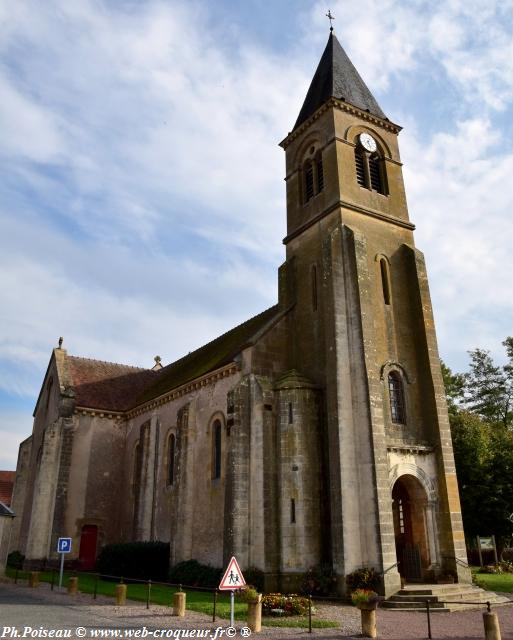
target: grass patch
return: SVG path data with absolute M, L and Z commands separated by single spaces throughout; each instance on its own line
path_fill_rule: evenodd
M 196 591 L 183 588 L 187 593 L 186 605 L 189 610 L 212 616 L 213 612 L 213 592 Z M 172 596 L 178 589 L 174 587 L 156 583 L 152 583 L 151 587 L 150 602 L 157 605 L 172 606 Z M 285 627 L 308 627 L 308 616 L 302 617 L 275 618 L 262 616 L 262 624 L 266 626 Z M 147 583 L 127 583 L 127 599 L 144 602 L 147 600 Z M 230 616 L 230 596 L 226 593 L 217 593 L 216 617 L 229 620 Z M 84 574 L 79 574 L 78 588 L 81 593 L 94 593 L 96 578 L 95 574 Z M 98 594 L 114 598 L 117 581 L 98 580 L 96 585 Z M 247 614 L 247 604 L 235 600 L 234 610 L 235 620 L 245 621 Z M 337 627 L 338 623 L 326 620 L 312 619 L 312 628 L 326 628 Z M 40 582 L 52 582 L 52 571 L 40 571 Z M 18 571 L 18 580 L 22 582 L 28 580 L 29 572 Z M 77 573 L 65 571 L 62 584 L 66 586 L 69 578 Z M 15 570 L 11 568 L 6 568 L 6 575 L 15 578 Z M 59 575 L 56 571 L 53 575 L 54 585 L 58 585 Z
M 473 567 L 472 572 L 473 578 L 477 585 L 486 590 L 498 592 L 513 593 L 513 574 L 509 573 L 497 574 L 480 573 L 478 568 Z

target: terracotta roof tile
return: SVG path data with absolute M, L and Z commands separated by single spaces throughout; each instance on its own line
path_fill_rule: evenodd
M 67 368 L 76 396 L 76 406 L 109 411 L 125 411 L 150 400 L 227 364 L 265 327 L 279 315 L 278 306 L 274 306 L 243 323 L 195 351 L 157 371 L 149 370 L 113 363 L 71 356 L 67 356 Z
M 77 406 L 114 411 L 124 411 L 134 406 L 136 399 L 154 378 L 156 372 L 149 370 L 108 362 L 72 356 L 67 356 L 67 369 L 76 395 L 76 402 Z
M 10 506 L 12 498 L 15 476 L 15 471 L 0 471 L 0 502 L 4 503 L 6 506 Z

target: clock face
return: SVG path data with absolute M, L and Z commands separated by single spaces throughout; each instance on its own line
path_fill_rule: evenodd
M 374 139 L 370 134 L 366 133 L 362 133 L 359 137 L 360 142 L 362 145 L 367 151 L 372 152 L 376 151 L 377 147 L 376 143 Z

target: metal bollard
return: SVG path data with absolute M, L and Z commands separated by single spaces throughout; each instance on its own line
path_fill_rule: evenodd
M 151 580 L 148 580 L 147 585 L 147 594 L 146 605 L 146 609 L 149 609 L 150 607 L 151 588 Z
M 213 616 L 212 621 L 215 622 L 216 620 L 216 614 L 217 596 L 217 589 L 214 590 L 213 607 Z

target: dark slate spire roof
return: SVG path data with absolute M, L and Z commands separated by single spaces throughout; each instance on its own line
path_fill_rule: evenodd
M 360 76 L 334 34 L 330 33 L 329 39 L 309 88 L 308 92 L 294 127 L 295 129 L 306 120 L 320 107 L 328 100 L 333 97 L 343 100 L 382 119 L 387 119 L 385 115 Z

